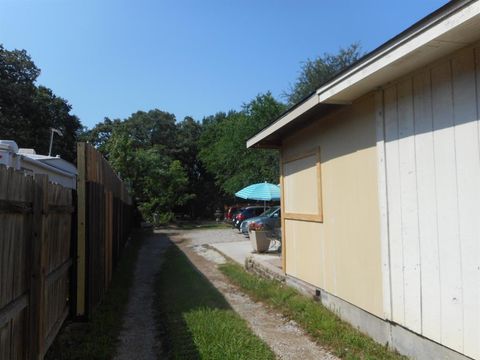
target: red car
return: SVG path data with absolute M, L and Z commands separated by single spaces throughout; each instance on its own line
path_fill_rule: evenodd
M 258 216 L 264 212 L 269 207 L 257 206 L 247 206 L 249 207 L 242 208 L 240 212 L 238 212 L 234 218 L 233 225 L 238 229 L 240 229 L 240 226 L 243 221 L 250 218 Z
M 243 208 L 240 206 L 230 206 L 225 214 L 225 221 L 230 222 L 231 222 L 234 220 L 234 216 Z

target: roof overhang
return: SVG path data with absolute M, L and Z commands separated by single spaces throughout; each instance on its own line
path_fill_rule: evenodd
M 280 147 L 282 138 L 293 131 L 306 125 L 314 118 L 319 118 L 334 109 L 352 102 L 361 96 L 416 69 L 435 61 L 456 50 L 471 44 L 480 38 L 480 0 L 466 0 L 450 2 L 367 55 L 323 85 L 312 95 L 292 108 L 270 125 L 262 130 L 247 141 L 247 147 L 266 147 L 271 148 Z

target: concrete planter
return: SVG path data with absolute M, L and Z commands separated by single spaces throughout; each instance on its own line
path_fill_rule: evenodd
M 270 240 L 267 236 L 268 232 L 266 231 L 251 231 L 250 234 L 250 239 L 252 244 L 253 250 L 259 253 L 265 252 L 268 251 L 270 244 Z

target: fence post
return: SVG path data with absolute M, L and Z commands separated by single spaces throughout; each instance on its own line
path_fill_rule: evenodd
M 71 231 L 70 254 L 72 261 L 72 266 L 70 272 L 70 309 L 69 314 L 72 318 L 76 316 L 77 302 L 77 237 L 78 233 L 77 229 L 78 227 L 77 220 L 78 216 L 77 199 L 77 195 L 76 191 L 71 191 L 72 197 L 72 205 L 74 210 L 71 216 Z
M 46 213 L 48 210 L 48 179 L 47 175 L 35 175 L 34 187 L 33 216 L 32 250 L 30 287 L 29 306 L 29 336 L 30 340 L 29 358 L 32 360 L 41 360 L 44 352 L 44 344 L 45 336 L 44 332 L 45 290 L 45 256 L 44 247 L 46 239 L 45 226 Z
M 76 271 L 77 277 L 76 282 L 77 286 L 76 297 L 76 316 L 85 316 L 86 284 L 86 203 L 86 147 L 85 143 L 77 143 L 77 166 L 78 170 L 77 191 L 77 212 L 78 216 L 77 229 L 77 247 L 76 252 L 77 256 L 76 263 Z

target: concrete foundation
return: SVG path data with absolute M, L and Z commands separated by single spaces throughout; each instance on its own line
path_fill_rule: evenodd
M 349 323 L 381 344 L 385 344 L 402 354 L 414 359 L 456 360 L 472 360 L 472 358 L 468 357 L 413 332 L 401 326 L 373 315 L 321 289 L 316 288 L 313 286 L 286 274 L 286 284 L 295 288 L 302 293 L 307 296 L 315 298 L 345 321 Z
M 226 256 L 245 266 L 246 270 L 262 277 L 282 282 L 296 289 L 301 293 L 318 301 L 335 313 L 343 320 L 349 323 L 378 342 L 384 344 L 413 359 L 458 360 L 465 360 L 472 359 L 428 339 L 401 326 L 378 317 L 321 289 L 289 275 L 285 275 L 279 266 L 278 255 L 268 254 L 252 254 L 249 242 L 243 241 L 238 243 L 213 244 L 212 247 Z

